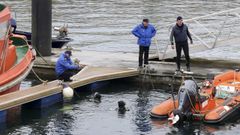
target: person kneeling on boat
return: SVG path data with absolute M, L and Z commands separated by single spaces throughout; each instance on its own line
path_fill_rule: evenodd
M 55 68 L 55 71 L 58 79 L 61 80 L 67 81 L 71 81 L 70 78 L 71 77 L 80 71 L 80 67 L 79 64 L 74 64 L 70 57 L 72 56 L 72 52 L 70 51 L 64 51 L 66 52 L 62 53 L 57 61 Z

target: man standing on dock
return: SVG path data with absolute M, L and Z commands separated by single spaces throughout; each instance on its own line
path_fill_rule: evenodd
M 173 38 L 175 39 L 177 58 L 176 56 L 177 71 L 180 71 L 181 52 L 183 49 L 185 57 L 186 61 L 187 71 L 190 71 L 190 58 L 189 54 L 188 37 L 190 40 L 191 44 L 193 44 L 193 41 L 190 33 L 186 24 L 183 23 L 183 19 L 180 15 L 179 17 L 177 17 L 176 25 L 172 28 L 172 33 L 171 31 L 170 39 L 172 47 L 172 49 L 174 49 L 174 45 Z
M 55 68 L 55 71 L 57 75 L 57 77 L 59 80 L 70 81 L 71 81 L 70 78 L 71 77 L 76 74 L 80 70 L 80 66 L 73 63 L 70 57 L 72 56 L 72 52 L 70 51 L 64 51 L 66 52 L 62 53 L 57 61 Z
M 143 19 L 143 20 L 142 24 L 140 24 L 137 26 L 132 30 L 132 34 L 136 36 L 138 38 L 139 52 L 139 68 L 141 69 L 143 65 L 143 53 L 144 55 L 144 67 L 148 65 L 149 50 L 151 43 L 151 39 L 155 36 L 156 32 L 156 30 L 153 25 L 149 24 L 149 20 L 147 19 Z

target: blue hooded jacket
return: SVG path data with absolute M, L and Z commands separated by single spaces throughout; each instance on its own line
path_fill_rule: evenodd
M 68 70 L 74 70 L 79 69 L 79 66 L 73 64 L 72 60 L 71 59 L 66 57 L 65 54 L 66 53 L 62 53 L 57 61 L 55 68 L 55 71 L 58 77 L 59 76 L 65 71 Z
M 143 24 L 141 24 L 137 26 L 132 30 L 132 34 L 136 36 L 137 38 L 138 36 L 138 45 L 147 47 L 151 45 L 151 38 L 153 38 L 154 37 L 156 33 L 156 29 L 151 25 L 149 24 L 147 28 L 145 28 Z

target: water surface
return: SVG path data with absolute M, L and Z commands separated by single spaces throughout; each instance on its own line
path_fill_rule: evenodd
M 101 103 L 97 103 L 93 102 L 92 96 L 95 91 L 81 92 L 76 95 L 73 100 L 69 101 L 66 100 L 62 103 L 40 110 L 32 110 L 22 109 L 22 115 L 6 125 L 1 125 L 2 129 L 0 133 L 3 134 L 15 135 L 22 134 L 45 134 L 56 135 L 60 134 L 64 135 L 68 134 L 79 135 L 91 135 L 95 134 L 102 135 L 140 135 L 179 134 L 238 134 L 238 129 L 240 126 L 240 121 L 229 123 L 222 125 L 206 125 L 200 122 L 185 123 L 182 128 L 177 128 L 170 126 L 166 120 L 154 120 L 149 117 L 149 112 L 153 106 L 167 99 L 170 95 L 169 89 L 166 90 L 166 86 L 162 85 L 151 85 L 151 83 L 131 83 L 122 80 L 118 81 L 115 81 L 97 90 L 102 95 L 102 99 Z M 126 105 L 130 110 L 123 114 L 116 112 L 117 102 L 120 100 L 126 101 Z M 32 79 L 24 81 L 21 87 L 29 87 L 32 83 Z M 36 80 L 35 83 L 39 83 Z

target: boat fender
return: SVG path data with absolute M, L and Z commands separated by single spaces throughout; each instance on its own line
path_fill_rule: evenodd
M 68 99 L 73 97 L 74 95 L 74 90 L 72 88 L 65 84 L 63 84 L 63 91 L 62 91 L 64 98 L 68 98 Z

